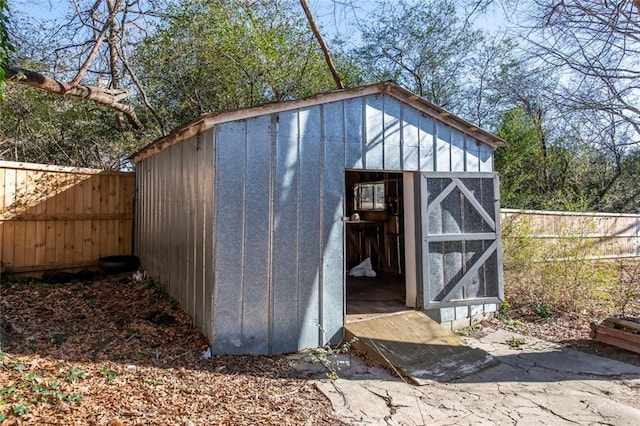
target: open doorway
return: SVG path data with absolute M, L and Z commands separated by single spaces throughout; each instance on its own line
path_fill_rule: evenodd
M 348 216 L 345 226 L 346 251 L 345 255 L 346 273 L 346 301 L 347 321 L 352 321 L 380 314 L 407 310 L 407 292 L 405 242 L 405 187 L 402 173 L 358 171 L 347 171 L 345 177 L 345 190 L 346 212 Z

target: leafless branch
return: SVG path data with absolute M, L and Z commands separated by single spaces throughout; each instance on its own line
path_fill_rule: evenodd
M 120 102 L 130 96 L 130 92 L 123 90 L 113 90 L 81 85 L 80 84 L 74 85 L 48 77 L 36 72 L 27 70 L 17 67 L 8 67 L 3 69 L 5 70 L 7 81 L 17 84 L 25 85 L 38 88 L 61 96 L 68 96 L 92 101 L 122 113 L 128 120 L 135 129 L 142 129 L 143 125 L 138 119 L 132 106 Z

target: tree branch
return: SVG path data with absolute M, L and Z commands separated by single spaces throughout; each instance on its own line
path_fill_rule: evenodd
M 3 67 L 8 82 L 34 87 L 62 96 L 68 96 L 92 101 L 98 104 L 105 106 L 121 113 L 127 118 L 129 122 L 135 129 L 139 130 L 143 128 L 142 124 L 139 120 L 132 106 L 121 103 L 120 101 L 125 98 L 130 96 L 130 92 L 125 90 L 112 90 L 89 86 L 79 85 L 59 81 L 36 72 L 27 70 L 17 67 Z
M 331 55 L 327 45 L 323 38 L 311 12 L 306 1 L 307 0 L 300 0 L 301 5 L 304 10 L 306 16 L 313 32 L 323 52 L 326 61 L 338 89 L 344 89 L 344 86 L 331 57 Z

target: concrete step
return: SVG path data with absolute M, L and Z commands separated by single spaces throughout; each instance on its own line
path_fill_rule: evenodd
M 352 322 L 348 322 L 345 326 L 347 340 L 357 337 L 354 347 L 365 353 L 368 358 L 394 371 L 398 372 L 414 383 L 420 385 L 435 382 L 451 381 L 497 364 L 496 360 L 483 350 L 470 347 L 460 338 L 420 311 L 410 311 L 387 314 Z

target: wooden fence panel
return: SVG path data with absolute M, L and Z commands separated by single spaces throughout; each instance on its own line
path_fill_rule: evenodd
M 576 246 L 579 239 L 579 247 L 583 248 L 582 257 L 598 259 L 640 257 L 640 215 L 609 213 L 586 213 L 518 210 L 504 209 L 500 212 L 503 228 L 512 226 L 511 231 L 504 234 L 503 238 L 517 238 L 526 237 L 546 243 L 552 243 L 561 246 Z
M 96 264 L 98 257 L 132 253 L 134 178 L 133 173 L 0 161 L 0 260 L 3 272 L 31 272 L 92 266 Z

